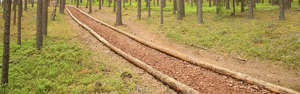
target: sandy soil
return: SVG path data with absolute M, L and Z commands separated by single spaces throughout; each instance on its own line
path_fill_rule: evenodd
M 300 91 L 300 72 L 292 69 L 289 69 L 280 64 L 265 63 L 256 59 L 248 59 L 247 61 L 243 61 L 233 56 L 227 55 L 226 53 L 222 53 L 216 52 L 212 50 L 206 50 L 198 48 L 183 44 L 179 44 L 173 41 L 169 40 L 161 34 L 156 33 L 151 30 L 154 30 L 146 26 L 148 25 L 141 24 L 137 21 L 135 21 L 135 17 L 125 17 L 122 21 L 126 24 L 123 26 L 117 28 L 119 28 L 130 33 L 135 35 L 141 38 L 155 42 L 155 43 L 168 48 L 176 50 L 184 54 L 186 54 L 200 59 L 201 60 L 211 63 L 215 65 L 227 68 L 236 71 L 244 73 L 256 78 L 273 83 L 279 85 L 294 89 L 295 90 Z M 103 10 L 99 11 L 100 10 L 95 10 L 92 15 L 97 18 L 112 25 L 114 24 L 115 15 L 111 10 L 110 8 L 104 8 Z M 80 9 L 82 9 L 86 11 L 85 7 Z

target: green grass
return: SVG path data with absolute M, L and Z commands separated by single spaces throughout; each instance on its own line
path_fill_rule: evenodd
M 35 45 L 35 21 L 35 9 L 29 8 L 28 11 L 24 12 L 24 15 L 22 19 L 22 45 L 20 46 L 16 44 L 16 26 L 12 25 L 11 32 L 11 48 L 10 50 L 11 54 L 10 58 L 11 60 L 9 72 L 9 82 L 6 88 L 1 88 L 0 90 L 1 94 L 5 92 L 9 94 L 43 94 L 47 93 L 52 94 L 88 94 L 97 92 L 100 93 L 104 93 L 117 92 L 121 94 L 128 94 L 134 90 L 135 86 L 135 79 L 126 82 L 120 77 L 121 73 L 107 72 L 103 70 L 108 70 L 105 64 L 110 62 L 105 60 L 109 58 L 102 57 L 96 60 L 92 59 L 92 55 L 97 55 L 90 51 L 91 50 L 84 49 L 80 43 L 74 42 L 72 38 L 76 37 L 68 20 L 67 19 L 66 15 L 62 15 L 58 14 L 56 21 L 49 21 L 48 31 L 49 35 L 44 41 L 44 45 L 41 51 L 36 50 Z M 2 55 L 3 43 L 2 45 L 3 34 L 0 34 L 0 50 L 0 59 L 1 57 L 0 63 L 2 66 Z M 3 24 L 4 20 L 0 18 L 0 28 L 3 29 Z M 95 86 L 95 82 L 99 82 L 103 85 L 99 86 Z M 2 14 L 1 10 L 0 14 Z
M 286 21 L 279 21 L 279 6 L 275 5 L 270 5 L 266 0 L 264 4 L 258 3 L 254 12 L 255 19 L 251 20 L 247 19 L 247 7 L 246 5 L 244 14 L 240 12 L 240 6 L 236 6 L 236 16 L 230 16 L 232 10 L 222 9 L 222 15 L 216 15 L 215 11 L 215 7 L 209 7 L 207 2 L 204 3 L 204 24 L 197 24 L 196 7 L 192 7 L 186 3 L 186 17 L 181 21 L 176 20 L 176 15 L 172 14 L 172 3 L 168 2 L 164 12 L 165 24 L 160 27 L 160 20 L 159 7 L 152 7 L 152 17 L 147 17 L 147 12 L 145 7 L 145 3 L 143 3 L 142 10 L 142 21 L 134 20 L 140 23 L 144 24 L 151 28 L 153 32 L 157 32 L 178 43 L 189 45 L 200 48 L 207 48 L 221 53 L 225 53 L 243 58 L 258 59 L 264 62 L 280 63 L 292 68 L 300 68 L 300 23 L 300 14 L 298 1 L 294 1 L 290 10 L 286 11 Z M 131 7 L 127 3 L 126 9 L 123 9 L 123 19 L 136 19 L 136 3 L 134 2 Z M 104 13 L 115 14 L 110 10 L 100 10 Z

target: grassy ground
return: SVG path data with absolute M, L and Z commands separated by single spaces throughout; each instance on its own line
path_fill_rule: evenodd
M 232 10 L 223 9 L 221 15 L 216 15 L 215 11 L 215 7 L 209 7 L 207 2 L 204 3 L 204 18 L 205 24 L 197 24 L 196 8 L 186 4 L 186 16 L 183 21 L 176 20 L 176 15 L 172 15 L 172 4 L 168 1 L 165 10 L 165 25 L 159 25 L 160 20 L 159 7 L 152 7 L 152 17 L 147 17 L 147 13 L 144 2 L 142 9 L 143 11 L 142 16 L 142 20 L 134 20 L 147 25 L 153 29 L 152 31 L 162 34 L 175 42 L 193 46 L 195 47 L 212 49 L 222 53 L 227 53 L 231 55 L 246 58 L 260 59 L 262 61 L 284 64 L 292 68 L 300 68 L 300 23 L 300 14 L 298 1 L 294 1 L 292 4 L 292 9 L 286 11 L 286 21 L 279 21 L 279 7 L 268 4 L 266 0 L 264 4 L 257 4 L 254 14 L 256 19 L 250 20 L 247 19 L 247 5 L 244 13 L 240 13 L 240 6 L 237 6 L 236 12 L 237 10 L 236 16 L 230 16 Z M 134 1 L 130 7 L 128 3 L 125 9 L 123 9 L 123 17 L 126 19 L 136 19 L 136 4 Z M 107 9 L 100 12 L 113 14 L 112 9 L 107 11 Z M 108 6 L 105 1 L 105 6 Z
M 135 86 L 135 80 L 130 81 L 125 83 L 120 76 L 122 73 L 109 73 L 103 72 L 106 70 L 105 63 L 108 63 L 108 58 L 103 57 L 96 60 L 95 59 L 91 59 L 91 55 L 95 55 L 94 53 L 81 47 L 83 46 L 78 43 L 71 40 L 72 38 L 76 37 L 71 30 L 71 27 L 66 19 L 66 15 L 58 15 L 56 21 L 49 21 L 49 30 L 48 28 L 49 36 L 45 40 L 43 50 L 38 52 L 35 48 L 35 21 L 35 9 L 29 8 L 28 11 L 24 12 L 24 16 L 22 19 L 22 46 L 18 46 L 16 43 L 16 26 L 12 25 L 11 38 L 11 60 L 9 72 L 9 82 L 8 87 L 4 89 L 0 89 L 0 93 L 6 92 L 9 94 L 20 94 L 24 93 L 31 94 L 33 93 L 40 94 L 48 93 L 53 94 L 65 94 L 69 93 L 74 94 L 88 94 L 97 92 L 100 93 L 116 93 L 127 94 L 131 92 Z M 0 34 L 0 54 L 0 58 L 2 58 L 3 38 L 3 34 Z M 0 18 L 0 28 L 3 29 L 4 20 Z M 1 17 L 2 15 L 2 11 L 0 11 Z

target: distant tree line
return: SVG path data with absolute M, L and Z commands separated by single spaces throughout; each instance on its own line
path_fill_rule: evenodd
M 163 24 L 163 15 L 166 4 L 172 4 L 173 8 L 172 10 L 174 15 L 177 15 L 177 20 L 182 20 L 185 16 L 185 8 L 188 4 L 192 7 L 196 6 L 197 8 L 196 9 L 197 13 L 196 13 L 198 20 L 199 23 L 204 23 L 203 16 L 203 3 L 206 2 L 209 4 L 209 7 L 215 6 L 216 8 L 216 14 L 221 14 L 221 10 L 223 9 L 232 10 L 231 16 L 235 16 L 236 14 L 236 6 L 240 6 L 240 12 L 246 12 L 245 7 L 248 6 L 248 19 L 253 19 L 255 18 L 254 9 L 255 9 L 257 4 L 262 3 L 267 3 L 280 6 L 280 10 L 279 19 L 281 20 L 285 20 L 285 10 L 290 9 L 293 1 L 294 2 L 297 0 L 133 0 L 133 1 L 137 2 L 137 19 L 141 20 L 142 14 L 141 16 L 142 1 L 146 3 L 145 7 L 147 8 L 148 16 L 149 18 L 151 15 L 151 5 L 152 3 L 152 7 L 156 7 L 160 5 L 161 11 L 160 9 L 161 18 L 161 22 L 159 23 Z M 121 10 L 126 7 L 125 4 L 129 4 L 130 7 L 132 4 L 132 0 L 90 0 L 86 0 L 86 8 L 89 8 L 89 13 L 92 13 L 92 9 L 91 5 L 97 1 L 99 6 L 98 5 L 98 9 L 102 9 L 100 8 L 102 7 L 104 2 L 108 2 L 107 3 L 110 8 L 112 3 L 113 5 L 113 11 L 116 12 L 116 25 L 121 25 L 122 21 L 122 14 Z M 76 7 L 79 7 L 79 4 L 82 3 L 82 0 L 71 0 L 71 2 L 76 3 Z M 298 4 L 300 5 L 300 0 L 298 0 Z

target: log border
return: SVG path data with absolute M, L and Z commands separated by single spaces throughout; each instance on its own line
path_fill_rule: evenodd
M 292 94 L 300 94 L 300 92 L 284 87 L 278 85 L 272 84 L 272 83 L 257 79 L 245 74 L 238 72 L 233 71 L 229 69 L 217 66 L 214 65 L 207 62 L 202 61 L 196 58 L 186 55 L 170 49 L 154 44 L 153 42 L 144 40 L 128 33 L 124 31 L 110 25 L 91 16 L 79 9 L 75 7 L 71 6 L 72 7 L 77 9 L 84 14 L 88 16 L 98 22 L 118 32 L 127 36 L 132 39 L 137 41 L 149 47 L 160 51 L 167 54 L 183 60 L 195 65 L 211 70 L 221 74 L 229 76 L 239 80 L 245 81 L 248 83 L 263 87 L 269 90 L 277 93 Z
M 113 51 L 115 52 L 126 59 L 130 61 L 135 65 L 141 68 L 149 73 L 157 79 L 161 81 L 169 86 L 178 92 L 180 92 L 184 94 L 200 94 L 200 92 L 178 81 L 173 78 L 169 77 L 168 75 L 164 74 L 148 65 L 145 63 L 135 58 L 130 55 L 127 54 L 118 48 L 115 47 L 102 37 L 98 35 L 95 31 L 86 25 L 82 23 L 75 17 L 73 15 L 67 7 L 66 9 L 68 13 L 78 24 L 84 28 L 89 31 L 90 35 L 91 34 L 101 42 L 108 47 Z

